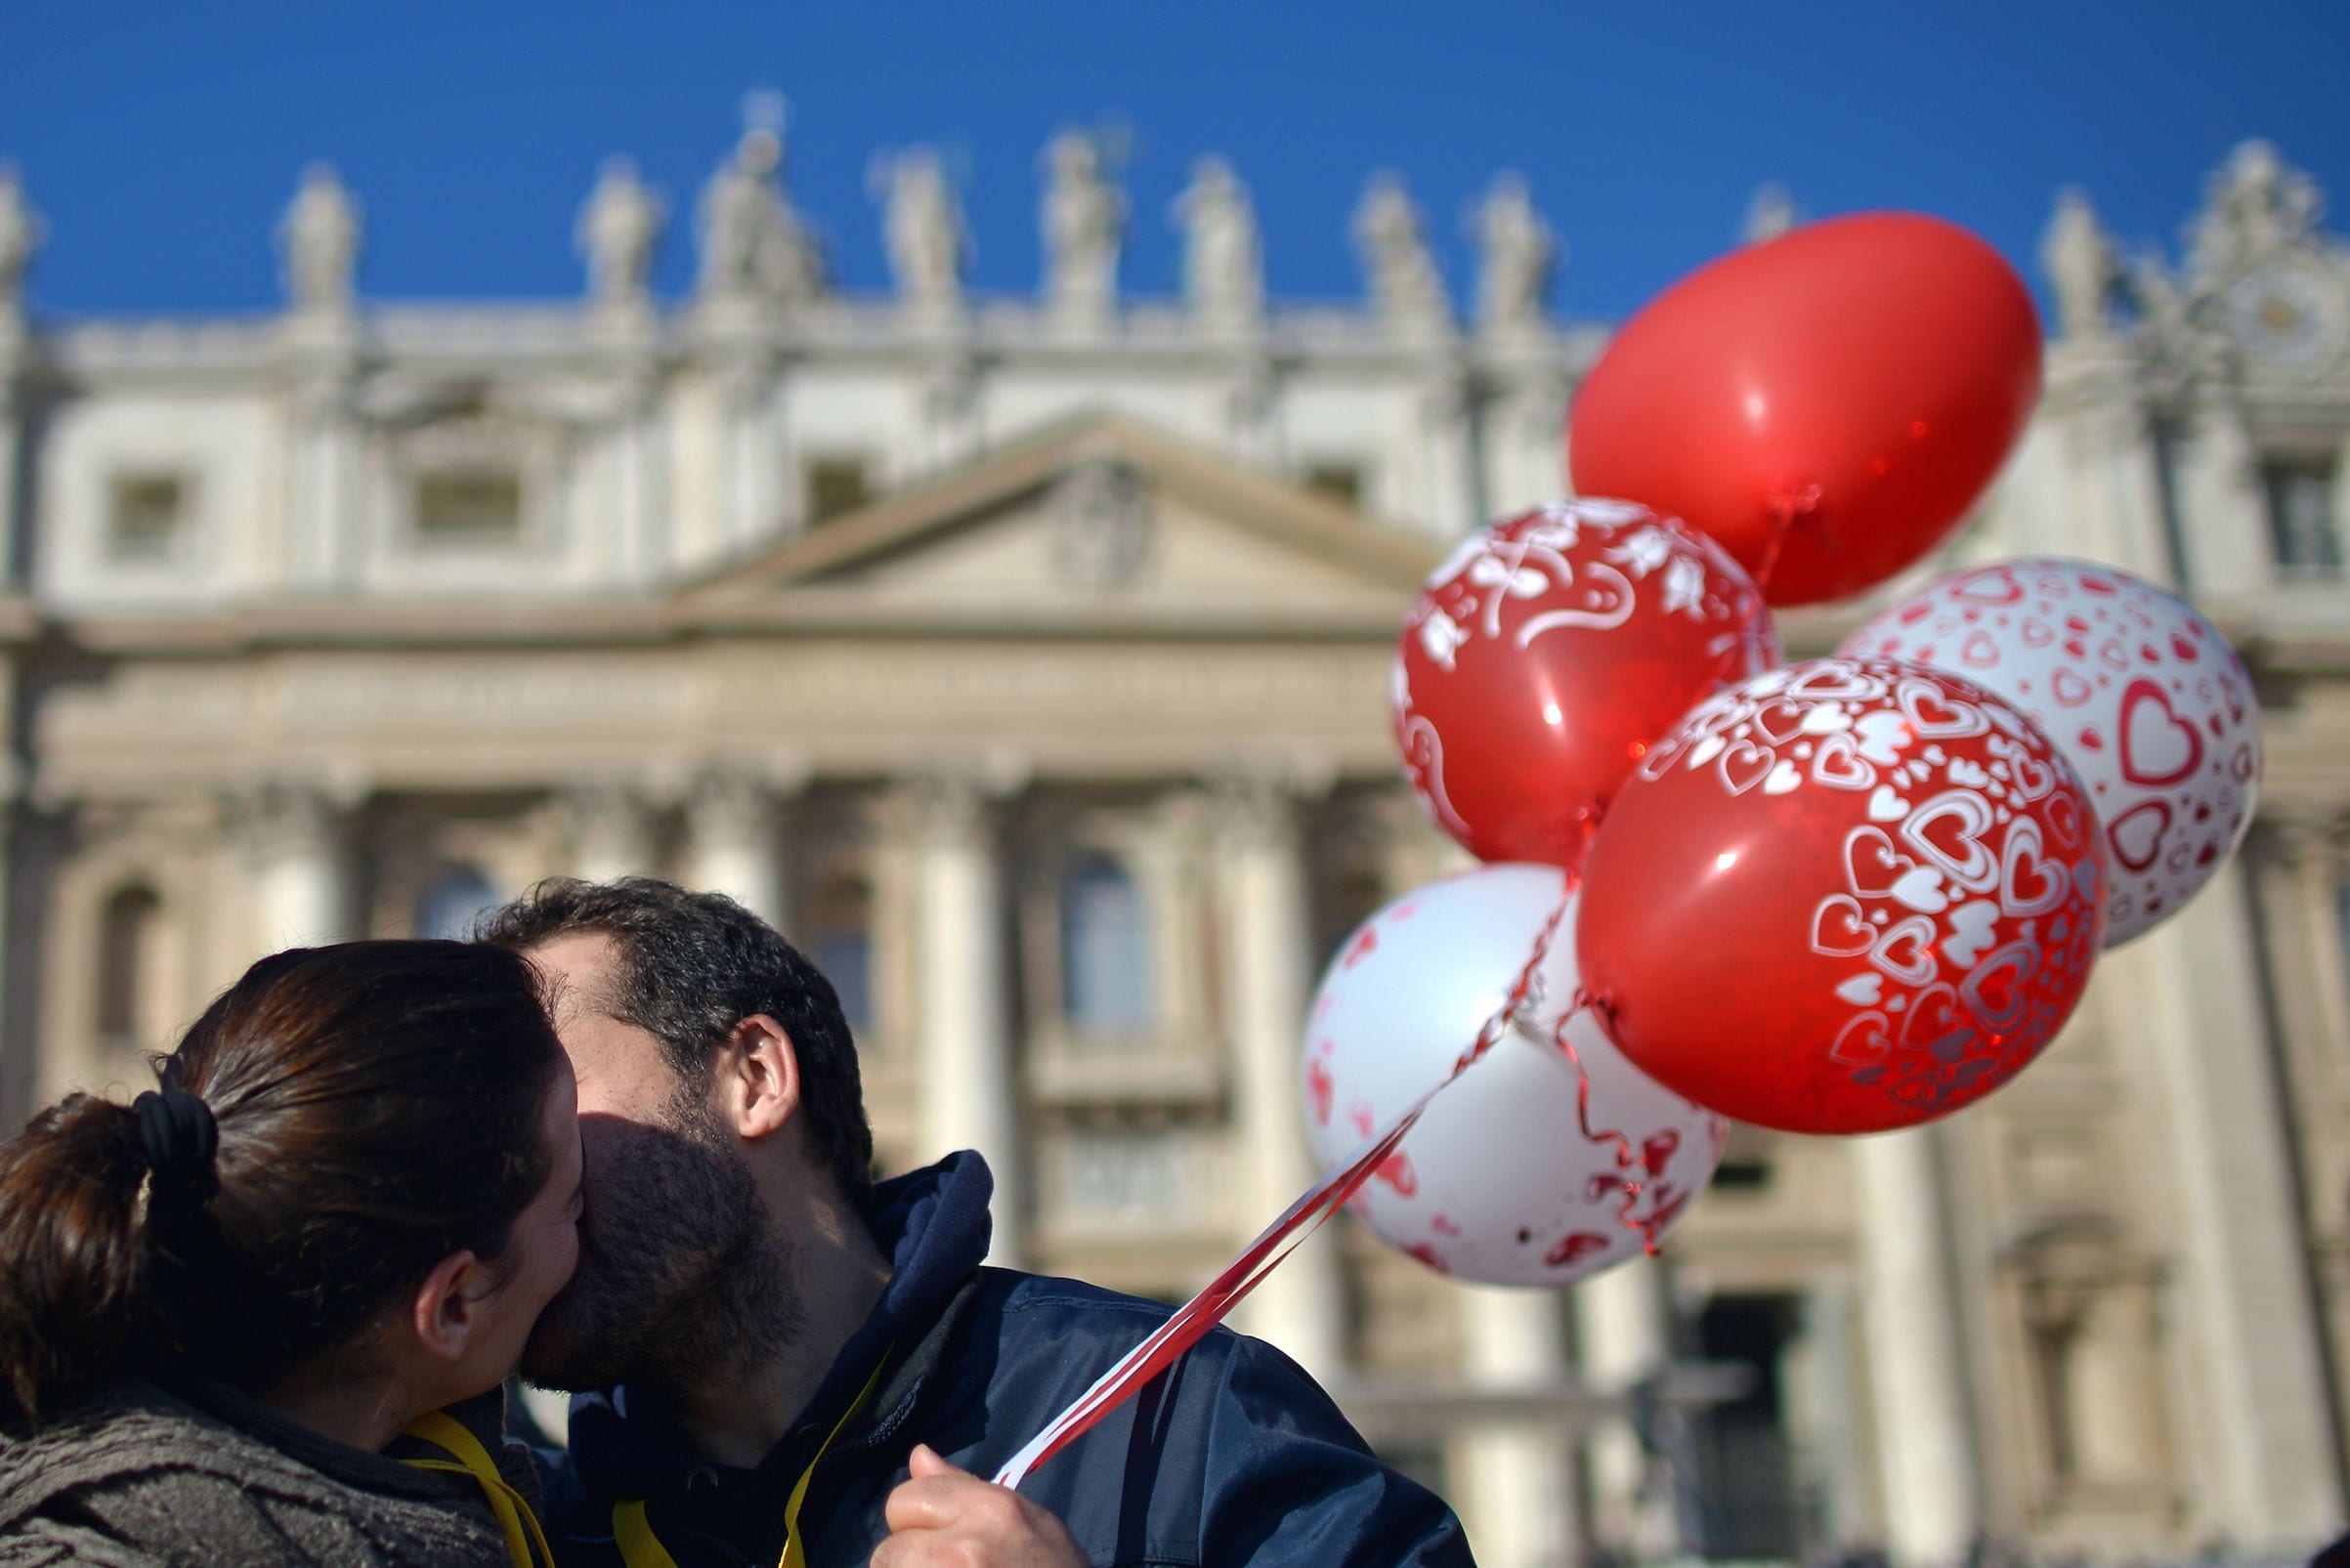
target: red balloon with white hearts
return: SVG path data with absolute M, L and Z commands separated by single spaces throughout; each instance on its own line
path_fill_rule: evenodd
M 1724 1120 L 1642 1075 L 1607 1039 L 1589 1009 L 1576 1010 L 1575 908 L 1564 872 L 1551 866 L 1504 865 L 1478 869 L 1411 892 L 1369 918 L 1338 952 L 1313 1001 L 1303 1065 L 1308 1137 L 1323 1164 L 1336 1165 L 1442 1081 L 1502 1010 L 1538 951 L 1526 993 L 1491 1048 L 1431 1101 L 1419 1123 L 1350 1205 L 1381 1238 L 1431 1267 L 1459 1278 L 1495 1284 L 1563 1286 L 1642 1253 L 1673 1225 L 1711 1177 L 1729 1131 Z
M 1705 535 L 1631 502 L 1589 498 L 1560 502 L 1503 521 L 1474 534 L 1434 572 L 1406 621 L 1393 669 L 1392 716 L 1408 778 L 1440 827 L 1481 860 L 1579 865 L 1593 827 L 1643 754 L 1699 699 L 1779 661 L 1779 648 L 1760 592 L 1729 553 Z
M 1947 670 L 2001 696 L 2029 716 L 2056 744 L 2086 784 L 2106 840 L 2112 875 L 2106 939 L 2109 948 L 2129 940 L 2171 915 L 2210 879 L 2240 845 L 2254 813 L 2262 761 L 2259 713 L 2250 679 L 2238 656 L 2208 620 L 2179 597 L 2114 567 L 2059 558 L 2029 558 L 1976 568 L 1940 580 L 1863 625 L 1839 650 L 1848 657 L 1898 658 Z
M 2102 943 L 2105 899 L 2101 842 L 2080 783 L 2047 740 L 2000 698 L 1936 670 L 1892 662 L 1821 659 L 1771 672 L 1699 708 L 1653 751 L 1618 797 L 1588 857 L 1578 940 L 1582 977 L 1627 1058 L 1664 1085 L 1735 1119 L 1797 1133 L 1864 1133 L 1914 1124 L 1956 1111 L 2008 1082 L 2051 1041 L 2081 995 Z

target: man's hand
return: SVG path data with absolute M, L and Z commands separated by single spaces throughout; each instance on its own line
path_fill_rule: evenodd
M 917 1445 L 909 1460 L 912 1478 L 895 1489 L 887 1501 L 884 1517 L 892 1532 L 871 1558 L 871 1568 L 1087 1568 L 1087 1561 L 1061 1522 L 1047 1510 L 1007 1489 L 991 1484 L 949 1463 L 926 1445 Z

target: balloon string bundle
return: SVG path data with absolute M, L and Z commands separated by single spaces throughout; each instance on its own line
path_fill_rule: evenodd
M 994 1477 L 996 1484 L 1015 1489 L 1034 1470 L 1112 1413 L 1213 1330 L 1307 1237 L 1347 1202 L 1397 1149 L 1435 1097 L 1492 1050 L 1535 993 L 1539 973 L 1572 900 L 1578 877 L 1570 876 L 1568 889 L 1538 935 L 1532 952 L 1507 996 L 1446 1076 L 1343 1162 L 1329 1169 L 1214 1279 L 1009 1459 Z
M 1672 1145 L 1640 1147 L 1620 1128 L 1594 1129 L 1590 1117 L 1592 1086 L 1589 1073 L 1571 1038 L 1570 1027 L 1579 1015 L 1590 1011 L 1604 1033 L 1608 1029 L 1606 1004 L 1587 991 L 1581 991 L 1556 1027 L 1553 1042 L 1571 1064 L 1577 1077 L 1576 1103 L 1579 1131 L 1588 1144 L 1612 1147 L 1617 1169 L 1627 1172 L 1639 1165 L 1645 1179 L 1636 1182 L 1627 1175 L 1615 1180 L 1623 1199 L 1615 1216 L 1623 1226 L 1640 1233 L 1645 1253 L 1652 1258 L 1658 1251 L 1658 1237 L 1679 1212 L 1687 1198 L 1655 1205 L 1645 1220 L 1635 1215 L 1641 1198 L 1672 1151 Z

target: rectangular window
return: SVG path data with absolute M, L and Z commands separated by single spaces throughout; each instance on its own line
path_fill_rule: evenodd
M 863 507 L 871 499 L 866 463 L 855 457 L 830 456 L 813 459 L 806 469 L 806 512 L 811 528 Z
M 107 536 L 107 555 L 114 563 L 129 565 L 162 565 L 176 559 L 184 533 L 191 486 L 181 475 L 162 473 L 142 473 L 117 476 L 112 483 Z
M 427 475 L 418 482 L 415 495 L 414 541 L 421 551 L 469 553 L 511 550 L 521 543 L 523 520 L 523 487 L 518 473 L 491 469 L 459 469 Z
M 1304 486 L 1309 491 L 1351 509 L 1361 505 L 1364 484 L 1363 470 L 1359 465 L 1341 462 L 1316 462 L 1306 465 L 1303 476 Z
M 2281 574 L 2288 578 L 2329 580 L 2340 577 L 2344 558 L 2336 509 L 2338 464 L 2332 458 L 2276 458 L 2263 464 L 2262 476 L 2272 542 Z

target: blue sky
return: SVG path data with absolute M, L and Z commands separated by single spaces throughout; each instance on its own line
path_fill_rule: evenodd
M 628 152 L 682 215 L 735 133 L 745 92 L 771 84 L 790 99 L 792 193 L 824 230 L 849 287 L 886 279 L 866 169 L 876 148 L 943 144 L 963 168 L 980 288 L 1026 290 L 1037 276 L 1036 153 L 1056 125 L 1115 122 L 1131 131 L 1129 291 L 1171 291 L 1178 259 L 1166 209 L 1198 153 L 1228 154 L 1258 198 L 1275 294 L 1346 297 L 1360 288 L 1345 224 L 1367 174 L 1402 171 L 1424 205 L 1456 292 L 1470 279 L 1466 211 L 1498 169 L 1520 169 L 1570 250 L 1555 301 L 1569 316 L 1619 318 L 1677 275 L 1729 246 L 1755 187 L 1782 181 L 1812 216 L 1895 204 L 1932 210 L 1977 229 L 2029 268 L 2056 188 L 2079 182 L 2125 242 L 2173 246 L 2208 171 L 2239 139 L 2261 134 L 2350 203 L 2350 123 L 2339 82 L 2350 49 L 2350 6 L 2330 0 L 2079 4 L 1967 0 L 1731 4 L 1717 0 L 1435 5 L 1208 0 L 833 0 L 822 5 L 608 0 L 0 1 L 0 157 L 16 161 L 53 232 L 34 288 L 38 307 L 62 314 L 268 309 L 278 292 L 270 232 L 307 160 L 334 160 L 364 203 L 370 233 L 362 287 L 375 297 L 562 296 L 581 286 L 570 240 L 575 212 L 603 157 Z M 672 293 L 691 275 L 683 222 L 674 224 L 660 276 Z

